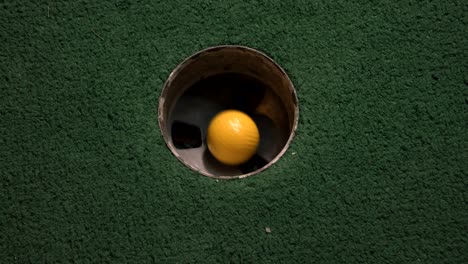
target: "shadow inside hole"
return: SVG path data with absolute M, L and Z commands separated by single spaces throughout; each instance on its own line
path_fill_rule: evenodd
M 220 173 L 226 176 L 231 176 L 240 174 L 241 172 L 237 166 L 232 166 L 226 165 L 218 161 L 207 148 L 201 154 L 203 155 L 202 158 L 204 166 L 208 172 L 212 173 L 216 173 L 218 174 Z
M 174 121 L 171 128 L 171 134 L 173 143 L 176 148 L 181 149 L 185 149 L 196 148 L 201 147 L 202 143 L 202 136 L 200 128 L 194 125 L 193 125 L 178 121 Z
M 248 114 L 253 114 L 255 110 L 262 100 L 265 94 L 266 85 L 254 78 L 243 74 L 235 73 L 224 73 L 200 80 L 187 90 L 187 91 L 183 96 L 201 97 L 206 100 L 215 102 L 225 109 L 236 109 L 244 112 Z
M 261 157 L 260 155 L 256 154 L 254 156 L 245 163 L 240 165 L 239 166 L 240 171 L 244 174 L 246 174 L 257 170 L 262 168 L 263 167 L 268 164 L 268 161 Z
M 256 154 L 246 162 L 237 166 L 226 165 L 218 161 L 211 153 L 208 149 L 205 149 L 203 155 L 203 162 L 208 171 L 213 172 L 223 172 L 223 174 L 228 176 L 233 175 L 238 175 L 239 173 L 246 174 L 257 170 L 263 167 L 268 164 L 268 161 L 264 159 L 260 156 Z

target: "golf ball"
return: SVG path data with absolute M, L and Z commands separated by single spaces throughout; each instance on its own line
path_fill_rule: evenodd
M 237 110 L 226 110 L 217 114 L 210 122 L 207 133 L 207 145 L 209 150 L 216 159 L 221 162 L 228 165 L 238 165 L 243 163 L 250 159 L 256 152 L 259 142 L 259 131 L 254 121 L 246 114 Z

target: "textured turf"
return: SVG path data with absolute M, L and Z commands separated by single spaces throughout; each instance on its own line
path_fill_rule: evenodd
M 0 263 L 100 262 L 215 263 L 332 263 L 467 263 L 468 107 L 468 6 L 465 1 L 345 1 L 145 1 L 1 1 L 0 10 Z M 274 167 L 259 175 L 242 180 L 220 181 L 197 175 L 181 165 L 165 147 L 157 123 L 157 101 L 164 81 L 172 69 L 187 56 L 203 48 L 220 44 L 242 44 L 264 51 L 283 66 L 297 87 L 301 113 L 297 137 L 286 154 Z

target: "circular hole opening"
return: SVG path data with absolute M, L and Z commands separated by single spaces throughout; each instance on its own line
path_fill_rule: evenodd
M 159 124 L 164 138 L 168 147 L 181 162 L 190 168 L 204 175 L 223 179 L 246 177 L 257 173 L 271 166 L 284 154 L 294 135 L 298 120 L 298 110 L 296 93 L 292 83 L 282 68 L 266 55 L 253 49 L 241 46 L 220 46 L 206 49 L 193 55 L 178 65 L 170 75 L 164 86 L 159 103 Z M 229 109 L 235 109 L 245 112 L 255 121 L 260 133 L 260 142 L 256 153 L 250 160 L 238 166 L 230 166 L 222 164 L 213 157 L 207 148 L 206 139 L 206 133 L 211 120 L 217 113 Z

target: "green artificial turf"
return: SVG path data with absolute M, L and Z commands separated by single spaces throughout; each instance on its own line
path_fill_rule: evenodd
M 468 4 L 464 1 L 259 1 L 55 1 L 1 1 L 0 13 L 0 263 L 144 263 L 467 263 L 468 104 Z M 296 86 L 300 105 L 300 119 L 297 135 L 283 159 L 262 174 L 241 180 L 217 181 L 192 172 L 177 161 L 166 147 L 157 124 L 157 106 L 163 83 L 173 68 L 186 57 L 204 48 L 221 44 L 239 44 L 258 49 L 268 54 L 284 67 Z

